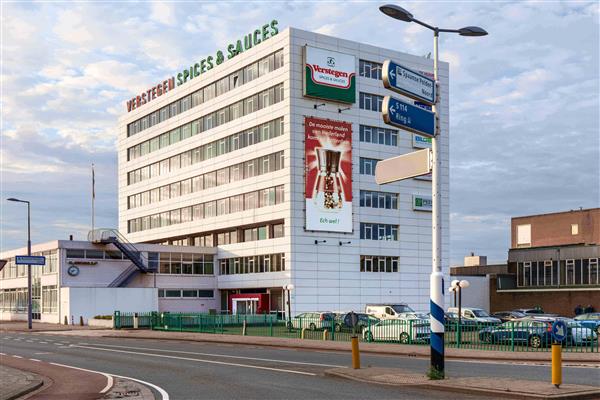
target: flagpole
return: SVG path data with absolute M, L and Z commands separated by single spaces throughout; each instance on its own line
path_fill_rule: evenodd
M 91 223 L 91 228 L 92 232 L 94 230 L 95 220 L 95 176 L 94 165 L 92 162 L 92 193 L 91 204 L 92 208 Z

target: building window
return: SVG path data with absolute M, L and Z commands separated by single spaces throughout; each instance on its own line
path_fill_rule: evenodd
M 379 96 L 379 95 L 360 92 L 359 97 L 359 105 L 360 109 L 369 110 L 379 112 L 381 112 L 382 108 L 383 96 Z
M 285 270 L 285 257 L 283 253 L 276 254 L 272 254 L 255 256 L 238 257 L 220 260 L 220 268 L 222 276 L 223 275 L 259 273 L 263 273 L 283 271 Z
M 379 160 L 375 159 L 360 157 L 360 165 L 359 170 L 360 174 L 369 175 L 375 175 L 375 169 L 376 165 Z
M 359 60 L 359 73 L 361 77 L 369 78 L 373 79 L 382 80 L 382 64 L 375 62 L 368 61 L 364 60 Z
M 398 272 L 399 257 L 395 256 L 370 256 L 360 255 L 360 272 L 385 272 L 389 273 L 394 272 Z
M 578 224 L 571 224 L 571 234 L 574 235 L 578 235 L 579 233 L 579 228 Z
M 58 291 L 56 285 L 50 286 L 42 286 L 42 313 L 56 313 L 58 309 Z
M 367 240 L 389 240 L 398 241 L 398 225 L 383 224 L 373 223 L 364 223 L 360 222 L 360 239 Z
M 517 246 L 519 247 L 523 247 L 530 246 L 531 244 L 531 225 L 529 224 L 526 224 L 522 225 L 518 225 L 517 228 Z
M 392 146 L 398 146 L 398 130 L 391 129 L 385 128 L 362 125 L 360 125 L 359 136 L 360 142 L 363 142 L 376 144 Z
M 360 207 L 374 208 L 393 209 L 398 209 L 398 193 L 381 192 L 373 191 L 361 190 L 360 193 L 360 202 L 359 200 Z
M 565 285 L 570 286 L 575 284 L 576 270 L 575 266 L 576 268 L 575 260 L 571 259 L 569 259 L 565 261 Z

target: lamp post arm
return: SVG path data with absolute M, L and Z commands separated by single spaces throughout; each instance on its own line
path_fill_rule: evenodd
M 413 17 L 411 22 L 414 22 L 422 26 L 434 31 L 438 30 L 439 29 L 428 24 Z

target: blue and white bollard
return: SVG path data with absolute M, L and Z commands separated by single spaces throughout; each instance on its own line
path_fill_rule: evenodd
M 430 276 L 430 325 L 431 367 L 443 375 L 444 373 L 444 312 L 443 273 L 439 272 L 433 272 Z

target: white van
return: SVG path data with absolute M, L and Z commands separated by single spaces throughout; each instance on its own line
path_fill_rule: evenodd
M 367 304 L 365 308 L 365 313 L 372 315 L 380 319 L 398 319 L 402 313 L 411 312 L 415 311 L 405 303 L 385 303 L 383 304 Z
M 461 313 L 463 318 L 474 321 L 478 323 L 494 324 L 498 324 L 502 322 L 500 319 L 491 316 L 484 310 L 479 308 L 467 307 L 461 307 Z M 447 309 L 449 313 L 458 313 L 458 307 L 451 307 Z

